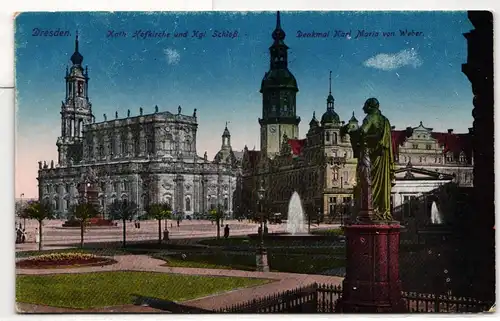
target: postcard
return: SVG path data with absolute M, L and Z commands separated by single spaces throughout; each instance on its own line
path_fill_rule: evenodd
M 15 252 L 16 256 L 16 311 L 22 313 L 397 313 L 432 312 L 454 313 L 490 311 L 495 303 L 495 252 L 493 132 L 493 16 L 487 11 L 372 12 L 280 12 L 21 12 L 15 19 L 16 154 Z

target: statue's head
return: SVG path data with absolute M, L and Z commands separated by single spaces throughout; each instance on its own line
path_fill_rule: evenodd
M 363 110 L 366 114 L 368 114 L 375 110 L 378 110 L 379 108 L 379 101 L 375 98 L 370 98 L 368 99 L 367 99 L 364 105 Z

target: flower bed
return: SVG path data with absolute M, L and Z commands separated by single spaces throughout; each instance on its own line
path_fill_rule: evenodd
M 15 267 L 20 268 L 37 269 L 56 268 L 81 267 L 86 266 L 107 265 L 115 263 L 117 262 L 115 260 L 86 253 L 52 253 L 29 258 L 17 262 Z

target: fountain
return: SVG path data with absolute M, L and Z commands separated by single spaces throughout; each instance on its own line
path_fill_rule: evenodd
M 304 221 L 305 221 L 303 209 L 301 200 L 297 192 L 294 192 L 290 200 L 288 210 L 288 214 L 286 230 L 289 233 L 293 235 L 300 234 L 307 234 L 307 227 Z
M 434 200 L 431 206 L 431 224 L 436 225 L 438 225 L 443 224 L 442 215 L 437 206 L 436 202 Z

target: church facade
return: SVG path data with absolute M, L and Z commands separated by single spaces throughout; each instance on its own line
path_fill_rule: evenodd
M 270 70 L 264 74 L 260 90 L 263 98 L 262 116 L 259 120 L 260 130 L 261 151 L 245 149 L 242 161 L 241 198 L 242 214 L 257 212 L 257 190 L 262 184 L 266 191 L 266 212 L 287 214 L 288 204 L 293 192 L 298 192 L 307 215 L 331 218 L 336 217 L 338 205 L 352 204 L 353 190 L 356 184 L 356 171 L 357 159 L 354 158 L 349 136 L 340 136 L 341 127 L 347 125 L 355 129 L 360 125 L 354 114 L 348 121 L 342 121 L 335 110 L 335 100 L 332 94 L 331 71 L 330 75 L 330 91 L 326 100 L 326 110 L 318 121 L 314 112 L 305 138 L 300 138 L 298 127 L 301 119 L 297 114 L 296 95 L 299 90 L 296 79 L 288 68 L 287 53 L 288 48 L 284 42 L 285 32 L 281 26 L 280 14 L 278 13 L 276 27 L 272 34 L 273 43 L 270 48 Z M 426 193 L 430 186 L 439 186 L 451 182 L 468 187 L 472 186 L 473 159 L 471 142 L 472 130 L 465 134 L 455 134 L 451 129 L 446 133 L 435 132 L 421 123 L 419 126 L 398 130 L 393 127 L 392 134 L 397 173 L 404 172 L 410 175 L 397 174 L 392 197 L 393 206 L 401 206 L 409 202 L 412 198 Z M 426 185 L 418 184 L 422 170 L 427 174 Z M 419 173 L 411 174 L 413 170 Z
M 106 216 L 108 206 L 116 199 L 126 199 L 139 205 L 139 215 L 143 214 L 148 205 L 154 202 L 165 202 L 170 203 L 175 214 L 184 217 L 207 213 L 212 206 L 222 205 L 227 216 L 233 216 L 234 193 L 241 162 L 237 158 L 231 147 L 231 136 L 226 124 L 221 139 L 221 149 L 212 161 L 208 161 L 206 153 L 203 157 L 198 156 L 196 142 L 198 125 L 196 111 L 189 115 L 183 114 L 180 105 L 176 112 L 162 111 L 155 105 L 153 113 L 144 113 L 142 106 L 138 115 L 132 117 L 129 109 L 126 116 L 119 117 L 117 111 L 112 119 L 103 114 L 104 121 L 96 122 L 88 93 L 88 69 L 82 67 L 83 57 L 79 51 L 78 35 L 75 42 L 75 51 L 71 57 L 72 66 L 66 70 L 66 96 L 61 105 L 61 136 L 57 139 L 58 159 L 56 163 L 39 162 L 38 181 L 39 199 L 49 201 L 59 217 L 67 217 L 70 206 L 81 200 L 77 188 L 90 168 L 96 174 L 98 182 L 100 210 Z

